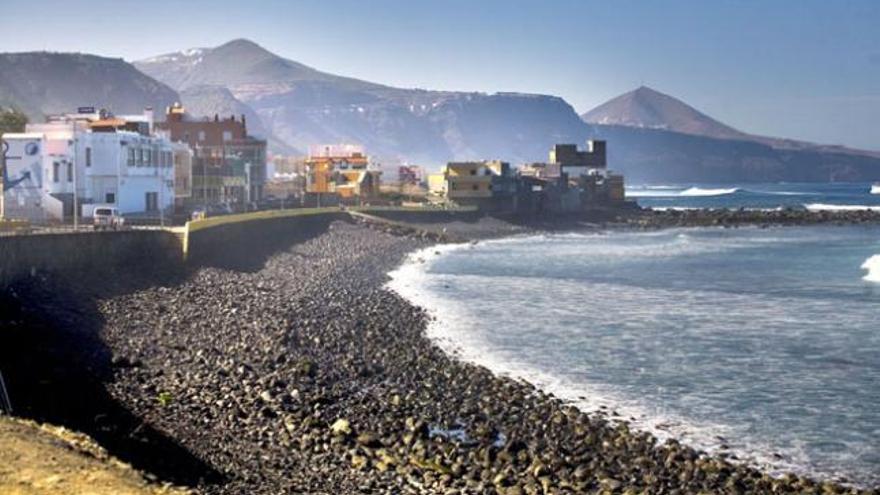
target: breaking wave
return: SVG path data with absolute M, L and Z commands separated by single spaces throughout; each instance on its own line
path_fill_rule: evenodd
M 880 283 L 880 254 L 869 257 L 861 266 L 861 268 L 869 272 L 863 277 L 863 280 L 872 282 L 876 282 Z
M 880 195 L 880 184 L 873 184 L 870 191 L 870 194 L 879 195 Z
M 679 193 L 682 196 L 719 196 L 733 194 L 739 191 L 741 189 L 735 188 L 729 188 L 707 189 L 696 187 L 691 187 Z

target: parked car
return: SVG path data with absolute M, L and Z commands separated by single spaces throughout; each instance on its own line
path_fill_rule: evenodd
M 190 220 L 201 220 L 207 218 L 207 210 L 203 207 L 196 207 L 191 211 L 190 216 Z
M 266 196 L 259 200 L 256 204 L 256 209 L 262 210 L 277 209 L 281 209 L 284 205 L 291 206 L 292 202 L 289 200 L 284 199 L 273 196 Z
M 124 224 L 124 219 L 117 208 L 107 207 L 100 207 L 94 209 L 93 216 L 93 226 L 95 230 L 119 230 L 123 228 Z

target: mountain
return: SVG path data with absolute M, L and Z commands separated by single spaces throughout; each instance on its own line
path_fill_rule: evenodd
M 516 162 L 542 160 L 555 142 L 583 142 L 588 128 L 565 101 L 553 96 L 506 93 L 491 94 L 403 89 L 330 74 L 278 56 L 250 41 L 238 39 L 214 48 L 191 49 L 134 62 L 138 69 L 186 94 L 190 88 L 208 86 L 226 88 L 233 97 L 253 109 L 269 132 L 289 146 L 304 150 L 310 145 L 338 142 L 361 143 L 374 157 L 394 163 L 405 161 L 437 166 L 452 159 L 498 158 Z M 212 108 L 207 96 L 189 95 L 184 103 L 206 111 Z
M 864 155 L 880 157 L 880 153 L 831 145 L 825 145 L 796 140 L 756 135 L 742 132 L 714 119 L 676 98 L 645 86 L 636 89 L 614 98 L 585 113 L 580 117 L 587 123 L 669 131 L 711 138 L 737 140 L 764 144 L 775 148 L 787 150 L 806 150 Z
M 132 113 L 141 113 L 145 107 L 150 106 L 159 111 L 179 99 L 176 91 L 144 74 L 128 63 L 122 60 L 82 54 L 30 52 L 0 54 L 0 107 L 14 107 L 26 113 L 32 121 L 41 121 L 46 114 L 76 111 L 76 107 L 89 106 L 107 109 L 119 114 Z
M 645 86 L 640 87 L 614 98 L 582 115 L 582 119 L 588 123 L 665 130 L 721 139 L 746 139 L 748 135 L 713 119 L 690 106 L 680 100 Z
M 136 68 L 180 91 L 185 104 L 203 115 L 245 113 L 252 128 L 257 122 L 247 108 L 257 116 L 276 152 L 280 144 L 306 151 L 309 145 L 340 142 L 363 144 L 372 156 L 386 163 L 411 162 L 435 168 L 449 160 L 502 159 L 517 163 L 546 160 L 548 150 L 556 143 L 583 143 L 587 138 L 607 139 L 610 167 L 625 174 L 629 182 L 708 182 L 880 180 L 880 154 L 831 146 L 751 135 L 723 124 L 679 100 L 644 86 L 589 111 L 581 118 L 567 102 L 555 96 L 512 93 L 489 94 L 399 88 L 330 74 L 276 55 L 250 41 L 237 39 L 215 48 L 192 49 L 135 62 Z
M 591 124 L 590 135 L 609 141 L 609 161 L 632 182 L 652 183 L 661 182 L 779 182 L 874 181 L 880 179 L 880 153 L 778 138 L 748 134 L 721 123 L 680 100 L 650 88 L 643 86 L 608 101 L 581 116 L 584 121 Z

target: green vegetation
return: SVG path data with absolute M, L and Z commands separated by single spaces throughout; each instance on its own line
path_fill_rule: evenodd
M 0 108 L 0 135 L 7 133 L 24 132 L 25 126 L 28 122 L 28 117 L 23 113 L 18 110 L 10 108 L 8 109 Z
M 164 407 L 170 405 L 173 400 L 173 396 L 168 392 L 162 392 L 158 394 L 157 399 L 160 405 Z

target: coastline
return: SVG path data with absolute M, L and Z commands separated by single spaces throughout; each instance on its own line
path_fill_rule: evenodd
M 431 341 L 427 334 L 428 314 L 385 288 L 388 272 L 399 266 L 408 254 L 435 244 L 422 236 L 386 232 L 383 226 L 334 222 L 326 233 L 276 254 L 256 273 L 203 269 L 178 285 L 153 287 L 99 300 L 93 314 L 101 319 L 101 339 L 113 355 L 112 378 L 106 385 L 111 396 L 136 416 L 221 473 L 223 479 L 194 482 L 200 493 L 275 493 L 289 489 L 307 492 L 500 493 L 666 492 L 697 493 L 877 493 L 788 475 L 779 478 L 700 453 L 673 440 L 660 446 L 652 436 L 583 412 L 525 383 L 492 374 L 487 368 L 462 362 Z M 497 223 L 488 238 L 531 230 Z
M 550 237 L 538 232 L 524 239 L 517 237 L 488 240 L 486 247 L 458 244 L 426 248 L 411 254 L 405 264 L 390 274 L 392 281 L 385 285 L 416 305 L 427 309 L 430 315 L 426 335 L 450 355 L 463 361 L 488 368 L 498 375 L 528 382 L 550 395 L 589 414 L 606 420 L 613 424 L 624 423 L 632 430 L 649 433 L 660 442 L 674 440 L 712 456 L 778 476 L 790 473 L 862 487 L 874 486 L 877 477 L 863 465 L 859 469 L 844 463 L 838 467 L 813 463 L 809 453 L 772 439 L 739 434 L 742 424 L 732 426 L 717 419 L 690 415 L 687 410 L 659 408 L 651 401 L 645 401 L 609 386 L 620 382 L 593 375 L 589 382 L 574 377 L 572 369 L 585 373 L 588 368 L 561 368 L 555 361 L 532 359 L 531 355 L 547 352 L 538 342 L 541 338 L 529 340 L 522 328 L 513 329 L 508 340 L 495 333 L 504 334 L 503 328 L 521 321 L 523 327 L 532 329 L 553 323 L 525 309 L 525 320 L 506 316 L 505 311 L 497 308 L 503 298 L 487 295 L 485 300 L 474 300 L 481 287 L 493 287 L 496 292 L 506 293 L 511 312 L 528 290 L 516 288 L 521 284 L 531 287 L 532 270 L 526 269 L 507 272 L 475 264 L 471 257 L 502 256 L 508 239 L 516 246 L 528 245 L 528 249 L 511 249 L 520 256 L 505 257 L 514 261 L 535 253 L 538 243 L 552 249 L 555 235 L 570 250 L 571 243 L 586 242 L 594 235 L 601 237 L 617 232 L 626 237 L 644 235 L 654 238 L 654 233 L 639 234 L 635 231 L 614 229 L 577 234 L 559 233 Z M 777 235 L 786 229 L 782 226 L 766 233 L 758 226 L 739 226 L 753 233 L 729 233 L 729 235 Z M 672 234 L 685 235 L 693 228 L 704 230 L 708 227 L 670 227 Z M 437 259 L 451 257 L 436 274 L 430 267 Z M 575 355 L 589 361 L 592 349 L 588 346 Z M 567 330 L 559 332 L 537 332 L 544 337 L 565 335 Z M 554 272 L 549 279 L 555 284 L 560 273 Z M 836 229 L 835 224 L 820 228 Z M 464 295 L 457 295 L 459 284 Z M 708 230 L 724 229 L 715 225 Z M 596 352 L 608 351 L 604 346 Z M 510 266 L 499 262 L 498 266 Z

